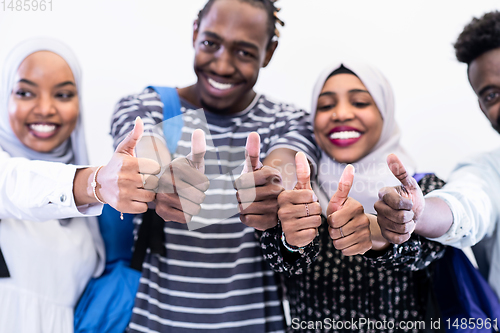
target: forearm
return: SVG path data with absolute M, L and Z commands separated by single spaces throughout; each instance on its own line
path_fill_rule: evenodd
M 415 233 L 428 238 L 436 238 L 445 234 L 450 228 L 453 222 L 453 215 L 448 205 L 442 200 L 435 197 L 425 198 L 425 208 L 415 227 Z

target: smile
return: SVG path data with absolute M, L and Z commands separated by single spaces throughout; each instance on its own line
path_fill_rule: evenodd
M 207 79 L 208 83 L 214 88 L 220 90 L 227 90 L 233 87 L 234 85 L 235 84 L 228 83 L 224 83 L 218 82 L 210 78 Z
M 59 127 L 59 125 L 48 123 L 35 123 L 27 125 L 31 134 L 38 138 L 42 139 L 46 139 L 52 137 L 57 131 Z
M 335 145 L 340 147 L 344 147 L 349 146 L 355 143 L 361 138 L 364 133 L 355 128 L 348 126 L 338 126 L 331 130 L 328 136 L 331 143 Z
M 356 131 L 343 131 L 341 132 L 334 132 L 330 134 L 330 139 L 348 139 L 359 138 L 361 135 L 362 134 Z

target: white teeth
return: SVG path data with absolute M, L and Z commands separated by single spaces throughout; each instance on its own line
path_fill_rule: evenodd
M 344 131 L 340 132 L 335 132 L 330 135 L 330 139 L 350 139 L 357 138 L 361 136 L 361 133 L 360 133 L 356 131 Z
M 29 126 L 31 130 L 42 133 L 47 133 L 52 132 L 56 129 L 56 125 L 48 124 L 32 124 Z
M 221 83 L 214 80 L 210 78 L 208 78 L 208 81 L 211 86 L 217 89 L 222 90 L 226 90 L 234 86 L 232 85 L 234 84 L 226 83 Z

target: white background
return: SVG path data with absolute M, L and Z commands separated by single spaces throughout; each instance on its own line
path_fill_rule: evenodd
M 283 8 L 279 16 L 287 24 L 281 31 L 280 44 L 270 65 L 262 71 L 255 89 L 272 97 L 308 109 L 313 85 L 320 70 L 334 59 L 350 57 L 366 60 L 379 68 L 387 77 L 395 90 L 397 119 L 403 132 L 403 144 L 418 163 L 418 171 L 433 171 L 445 179 L 460 159 L 477 152 L 488 151 L 500 145 L 500 137 L 492 129 L 478 107 L 476 98 L 467 81 L 466 65 L 456 62 L 452 45 L 465 25 L 474 17 L 500 7 L 497 0 L 469 1 L 388 1 L 281 0 L 277 4 Z M 128 0 L 52 0 L 52 11 L 39 12 L 17 12 L 3 9 L 4 3 L 0 2 L 0 60 L 2 64 L 9 50 L 25 38 L 37 36 L 50 36 L 66 42 L 76 53 L 83 69 L 83 100 L 86 131 L 90 157 L 93 164 L 105 164 L 113 151 L 109 134 L 110 120 L 116 102 L 123 96 L 141 91 L 145 86 L 153 84 L 183 86 L 196 82 L 193 71 L 192 22 L 206 0 Z M 6 7 L 10 0 L 5 0 Z

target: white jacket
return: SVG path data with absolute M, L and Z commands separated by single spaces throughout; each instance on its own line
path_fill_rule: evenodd
M 477 156 L 459 164 L 451 175 L 448 182 L 442 189 L 431 192 L 425 197 L 438 197 L 447 203 L 453 213 L 453 223 L 449 230 L 442 236 L 433 240 L 448 245 L 460 248 L 472 246 L 484 239 L 488 239 L 490 246 L 487 260 L 490 266 L 489 277 L 489 283 L 500 298 L 500 229 L 499 225 L 500 217 L 500 149 L 491 152 Z
M 0 219 L 7 218 L 13 218 L 22 220 L 41 221 L 74 217 L 96 216 L 102 213 L 103 204 L 95 204 L 76 207 L 73 192 L 73 183 L 76 170 L 83 167 L 54 162 L 34 161 L 17 157 L 13 158 L 0 148 Z

